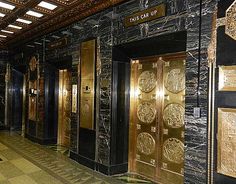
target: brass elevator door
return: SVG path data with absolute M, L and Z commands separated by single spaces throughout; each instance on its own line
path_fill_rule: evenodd
M 181 53 L 182 54 L 166 55 L 162 57 L 150 57 L 131 61 L 130 116 L 129 139 L 129 172 L 140 174 L 156 182 L 172 184 L 183 184 L 184 138 L 185 86 L 185 55 Z
M 71 114 L 71 73 L 67 70 L 60 70 L 59 73 L 59 88 L 58 115 L 58 144 L 63 146 L 68 147 L 70 146 L 70 134 Z

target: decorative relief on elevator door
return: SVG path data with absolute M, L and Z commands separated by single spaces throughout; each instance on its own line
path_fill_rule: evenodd
M 148 93 L 152 91 L 156 86 L 156 77 L 154 73 L 150 71 L 146 71 L 142 72 L 138 79 L 138 85 L 140 90 L 146 93 Z
M 180 70 L 182 69 L 176 68 L 171 70 L 167 73 L 165 80 L 165 86 L 167 90 L 173 93 L 178 93 L 184 90 L 185 88 L 185 78 L 184 73 Z
M 140 133 L 137 138 L 137 149 L 143 154 L 147 155 L 151 155 L 155 150 L 155 142 L 154 138 L 148 133 L 144 132 L 142 133 Z
M 179 140 L 175 138 L 170 138 L 166 140 L 163 145 L 163 155 L 168 161 L 179 164 L 183 162 L 184 154 L 184 144 Z
M 217 154 L 218 152 L 217 159 L 217 172 L 226 175 L 236 178 L 236 126 L 236 109 L 226 108 L 220 108 L 218 111 L 218 135 Z
M 236 25 L 236 21 L 235 17 L 236 15 L 236 1 L 234 1 L 231 5 L 226 11 L 226 19 L 225 30 L 225 34 L 226 34 L 235 40 L 236 40 L 236 31 L 235 27 Z
M 150 124 L 151 123 L 155 120 L 156 114 L 156 109 L 154 105 L 149 102 L 142 102 L 142 103 L 138 105 L 137 113 L 138 119 L 142 122 L 146 124 Z
M 164 110 L 164 114 L 163 117 L 165 124 L 171 128 L 179 128 L 183 126 L 184 124 L 184 115 L 185 111 L 183 106 L 179 104 L 175 103 L 171 103 L 173 104 L 169 104 Z

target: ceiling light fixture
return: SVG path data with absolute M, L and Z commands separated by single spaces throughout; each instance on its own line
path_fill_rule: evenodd
M 0 17 L 4 17 L 5 15 L 6 14 L 0 13 Z
M 16 21 L 27 24 L 31 24 L 32 22 L 32 21 L 27 20 L 19 18 L 17 19 L 16 20 Z
M 61 38 L 59 36 L 53 35 L 51 36 L 56 39 Z
M 29 10 L 31 11 L 26 12 L 27 15 L 29 15 L 40 18 L 41 16 L 42 18 L 43 14 L 33 11 Z
M 18 29 L 22 29 L 22 27 L 13 25 L 10 24 L 10 25 L 7 26 L 13 28 Z
M 33 44 L 42 45 L 42 43 L 37 42 L 33 42 L 35 43 Z
M 57 6 L 53 4 L 43 1 L 42 1 L 38 4 L 38 6 L 51 10 L 55 10 L 53 9 L 57 8 Z
M 5 38 L 8 37 L 4 35 L 0 35 L 1 38 Z
M 1 2 L 0 3 L 0 7 L 12 10 L 16 7 L 7 3 Z
M 5 33 L 13 34 L 15 32 L 4 30 L 0 30 Z

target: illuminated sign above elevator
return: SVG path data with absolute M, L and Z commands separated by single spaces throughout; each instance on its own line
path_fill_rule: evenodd
M 128 27 L 136 25 L 149 21 L 162 17 L 166 15 L 166 8 L 165 4 L 160 4 L 160 5 L 144 10 L 133 14 L 125 18 L 124 23 L 125 23 L 125 27 Z

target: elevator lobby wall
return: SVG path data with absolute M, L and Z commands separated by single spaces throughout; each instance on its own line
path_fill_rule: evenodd
M 88 146 L 79 144 L 80 130 L 79 95 L 77 95 L 77 111 L 71 113 L 70 142 L 70 156 L 81 163 L 98 171 L 109 175 L 127 171 L 127 157 L 118 164 L 114 162 L 113 154 L 116 146 L 114 134 L 116 130 L 116 126 L 113 121 L 114 112 L 112 108 L 113 78 L 113 51 L 114 47 L 123 49 L 125 44 L 130 44 L 147 39 L 181 32 L 185 32 L 186 36 L 186 51 L 187 55 L 186 64 L 186 93 L 185 102 L 186 106 L 185 119 L 185 148 L 184 179 L 186 183 L 206 183 L 207 167 L 207 122 L 208 66 L 207 50 L 211 36 L 211 28 L 214 9 L 216 5 L 216 1 L 202 0 L 200 5 L 199 1 L 177 0 L 143 1 L 131 0 L 87 18 L 67 27 L 52 33 L 36 39 L 26 45 L 21 47 L 22 51 L 14 49 L 11 51 L 17 55 L 24 52 L 24 61 L 27 67 L 31 56 L 37 55 L 39 59 L 39 63 L 44 63 L 50 61 L 56 61 L 68 56 L 72 58 L 72 64 L 71 68 L 72 74 L 71 81 L 71 85 L 77 85 L 77 94 L 79 94 L 80 82 L 81 43 L 90 40 L 96 39 L 96 86 L 95 90 L 96 94 L 94 122 L 95 120 L 95 139 L 90 145 L 94 152 L 94 158 L 86 158 L 86 156 L 80 154 L 81 146 Z M 129 27 L 124 27 L 124 18 L 137 11 L 143 10 L 162 3 L 166 3 L 166 16 L 146 23 Z M 60 47 L 56 48 L 48 48 L 48 40 L 55 41 L 59 38 L 67 37 L 67 43 Z M 197 118 L 193 116 L 193 107 L 201 107 L 201 117 Z M 33 47 L 28 51 L 29 45 Z M 171 38 L 166 42 L 171 42 Z M 16 64 L 19 59 L 15 59 Z

